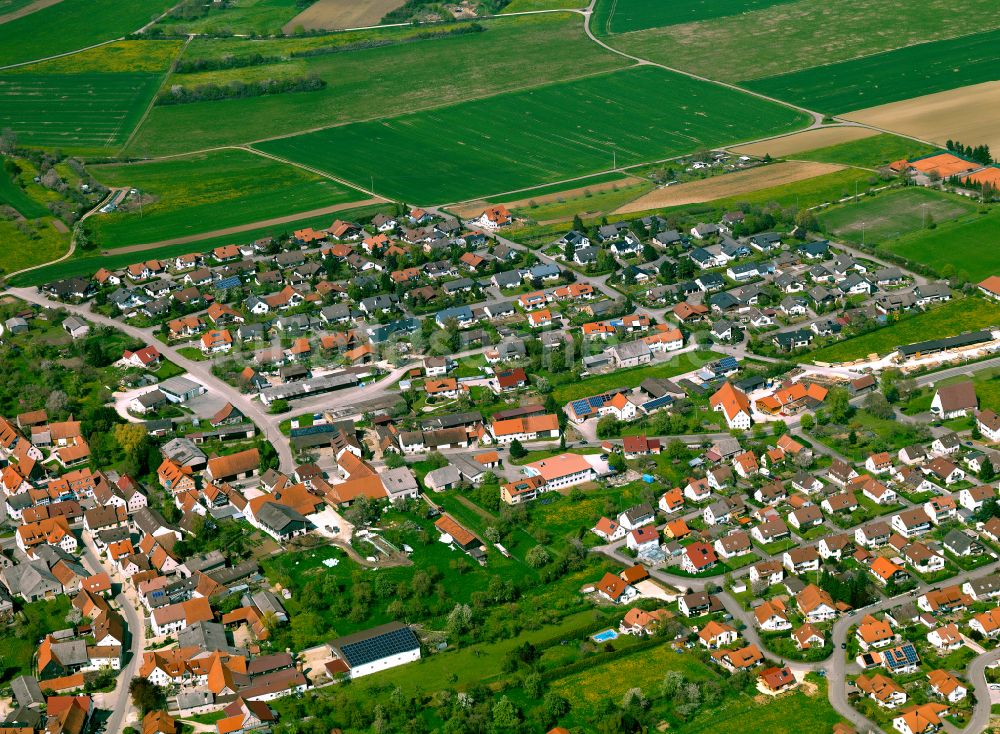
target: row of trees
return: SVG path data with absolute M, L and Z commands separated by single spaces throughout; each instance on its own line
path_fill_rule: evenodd
M 970 145 L 963 145 L 960 141 L 954 140 L 946 140 L 946 148 L 950 151 L 976 162 L 980 163 L 985 166 L 992 164 L 994 161 L 988 144 L 979 145 L 974 147 Z
M 223 84 L 208 83 L 192 87 L 180 85 L 172 85 L 169 91 L 160 94 L 156 100 L 156 105 L 170 105 L 229 99 L 247 98 L 284 93 L 318 91 L 326 86 L 326 81 L 315 75 L 309 75 L 276 80 L 270 79 L 247 82 L 236 80 Z

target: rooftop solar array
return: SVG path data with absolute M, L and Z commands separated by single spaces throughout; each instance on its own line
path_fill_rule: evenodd
M 656 398 L 647 402 L 642 405 L 643 410 L 647 411 L 658 409 L 662 407 L 671 405 L 674 401 L 674 398 L 668 395 L 666 395 L 659 398 Z
M 340 650 L 344 658 L 352 668 L 419 648 L 419 642 L 412 630 L 404 626 L 360 641 L 347 643 L 341 646 Z

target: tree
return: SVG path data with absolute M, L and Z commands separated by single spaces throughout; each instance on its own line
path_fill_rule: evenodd
M 831 388 L 827 397 L 827 411 L 831 420 L 836 423 L 843 423 L 847 421 L 853 411 L 850 401 L 850 397 L 846 389 L 842 388 Z
M 520 459 L 525 457 L 528 453 L 521 442 L 515 438 L 510 445 L 510 455 L 512 459 Z
M 139 450 L 147 439 L 147 434 L 143 425 L 136 423 L 115 424 L 114 431 L 115 440 L 127 456 L 134 458 L 138 455 Z
M 555 721 L 569 712 L 570 706 L 567 699 L 553 692 L 548 692 L 543 699 L 543 708 L 549 716 L 551 721 Z
M 665 698 L 673 698 L 680 689 L 684 682 L 684 677 L 679 671 L 669 671 L 666 674 L 661 685 L 661 695 Z
M 62 415 L 67 408 L 69 402 L 67 394 L 61 390 L 52 390 L 46 400 L 45 406 L 50 418 Z
M 150 711 L 165 708 L 166 704 L 166 696 L 162 688 L 153 683 L 147 677 L 137 676 L 130 681 L 129 690 L 133 704 L 144 715 Z
M 495 703 L 492 709 L 492 719 L 494 726 L 502 729 L 515 727 L 518 723 L 518 713 L 516 708 L 505 694 Z
M 815 424 L 815 421 L 812 414 L 807 413 L 801 416 L 800 425 L 803 431 L 807 432 L 811 431 Z
M 980 481 L 986 483 L 991 482 L 995 477 L 995 470 L 991 461 L 988 457 L 984 457 L 980 470 L 977 476 Z
M 540 568 L 548 564 L 551 560 L 551 556 L 547 549 L 542 545 L 537 545 L 526 553 L 525 559 L 529 566 L 536 569 Z
M 890 420 L 894 415 L 894 410 L 885 396 L 879 393 L 868 393 L 864 401 L 864 410 L 874 417 L 884 420 Z
M 466 604 L 456 604 L 449 614 L 447 623 L 449 631 L 457 635 L 463 634 L 471 628 L 472 618 L 472 610 L 470 606 Z

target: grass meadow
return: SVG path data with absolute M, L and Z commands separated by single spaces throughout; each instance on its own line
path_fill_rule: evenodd
M 77 50 L 99 43 L 121 37 L 136 31 L 175 3 L 170 0 L 134 0 L 125 4 L 107 0 L 62 0 L 56 4 L 0 25 L 0 66 L 30 61 Z
M 654 184 L 647 180 L 635 180 L 614 188 L 555 200 L 531 206 L 518 207 L 513 210 L 516 214 L 538 221 L 563 220 L 570 219 L 577 214 L 594 214 L 610 212 L 648 192 L 654 188 Z
M 910 187 L 861 198 L 858 202 L 847 203 L 823 211 L 818 218 L 823 229 L 832 235 L 850 242 L 872 244 L 885 242 L 917 231 L 925 230 L 929 222 L 940 224 L 973 212 L 977 206 L 967 199 L 924 188 Z
M 975 214 L 942 224 L 931 230 L 922 230 L 896 240 L 884 243 L 883 248 L 907 259 L 925 264 L 944 276 L 959 274 L 974 282 L 1000 272 L 1000 248 L 996 247 L 1000 239 L 1000 209 L 994 207 L 986 214 Z
M 858 167 L 877 168 L 902 159 L 911 159 L 934 152 L 934 147 L 906 138 L 886 133 L 882 133 L 876 136 L 819 148 L 790 156 L 795 159 L 832 163 Z
M 643 67 L 489 98 L 373 122 L 342 126 L 257 145 L 261 150 L 316 166 L 353 182 L 369 182 L 374 175 L 374 190 L 394 198 L 428 203 L 457 201 L 551 182 L 609 168 L 678 155 L 694 150 L 803 126 L 805 116 L 787 108 L 657 68 Z M 397 159 L 401 151 L 407 151 L 404 164 L 388 167 L 378 162 Z
M 93 167 L 92 174 L 105 185 L 137 188 L 155 200 L 143 205 L 141 213 L 137 207 L 94 216 L 90 221 L 100 246 L 107 248 L 154 242 L 195 234 L 368 198 L 362 193 L 313 173 L 242 150 L 222 150 L 185 157 L 150 162 Z
M 774 97 L 827 113 L 844 113 L 997 79 L 997 48 L 1000 43 L 1000 28 L 961 37 L 918 44 L 859 58 L 745 82 L 746 87 Z
M 980 31 L 1000 27 L 995 0 L 874 0 L 861 3 L 831 2 L 827 0 L 797 0 L 789 3 L 774 4 L 740 14 L 614 35 L 609 40 L 615 47 L 647 59 L 728 82 L 763 78 L 867 56 L 905 46 L 966 35 L 973 29 Z M 958 68 L 975 61 L 964 54 L 945 59 Z M 910 86 L 910 82 L 897 82 L 895 86 Z M 955 76 L 961 78 L 966 72 L 958 71 Z M 892 90 L 895 85 L 882 83 Z
M 845 340 L 794 358 L 800 362 L 842 362 L 866 357 L 873 352 L 883 356 L 901 346 L 922 341 L 930 338 L 952 336 L 968 331 L 994 326 L 1000 326 L 1000 304 L 976 297 L 954 299 L 926 312 L 905 315 L 872 332 Z
M 144 72 L 31 73 L 0 74 L 0 128 L 9 128 L 16 133 L 19 145 L 35 147 L 59 148 L 66 152 L 109 154 L 122 145 L 137 123 L 161 81 L 161 75 Z
M 317 128 L 446 105 L 474 98 L 503 94 L 544 82 L 564 80 L 621 68 L 629 62 L 587 41 L 578 15 L 567 13 L 505 18 L 483 22 L 484 32 L 300 58 L 279 63 L 206 74 L 174 74 L 167 83 L 192 85 L 207 81 L 223 82 L 232 79 L 280 78 L 285 75 L 316 74 L 328 84 L 320 91 L 155 107 L 128 150 L 137 156 L 159 155 L 251 141 Z M 256 52 L 267 55 L 283 55 L 284 49 L 329 48 L 326 35 L 314 39 L 238 43 L 224 38 L 219 46 L 238 56 Z M 206 58 L 207 41 L 187 49 L 185 59 Z M 401 151 L 395 150 L 391 159 L 397 159 Z
M 15 221 L 0 219 L 0 241 L 3 245 L 0 249 L 0 271 L 5 274 L 53 260 L 65 254 L 69 245 L 70 235 L 56 229 L 54 225 L 55 217 L 46 217 L 25 223 L 27 233 L 20 228 Z

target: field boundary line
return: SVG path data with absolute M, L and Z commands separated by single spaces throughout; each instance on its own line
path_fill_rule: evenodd
M 106 45 L 126 40 L 132 35 L 143 32 L 178 7 L 184 3 L 180 2 L 172 6 L 137 30 L 118 37 L 106 40 L 89 46 L 36 59 L 0 66 L 0 71 L 36 64 L 73 55 Z
M 73 55 L 114 43 L 125 40 L 125 36 L 111 39 L 82 48 L 53 55 L 37 59 L 0 66 L 0 71 L 42 63 L 48 61 Z
M 164 160 L 225 149 L 246 147 L 324 131 L 359 123 L 368 123 L 391 120 L 410 114 L 429 112 L 455 107 L 470 102 L 476 102 L 512 94 L 534 90 L 565 83 L 580 81 L 600 76 L 619 73 L 640 67 L 643 64 L 634 64 L 613 69 L 604 70 L 556 81 L 528 85 L 514 88 L 501 92 L 469 97 L 456 101 L 424 107 L 413 107 L 402 113 L 363 118 L 309 128 L 271 137 L 221 145 L 188 151 L 138 159 L 134 162 Z M 209 103 L 226 100 L 213 100 Z
M 641 65 L 647 65 L 656 67 L 700 81 L 717 85 L 805 113 L 813 117 L 813 124 L 808 129 L 821 126 L 825 115 L 807 108 L 757 92 L 743 88 L 731 83 L 713 79 L 637 56 L 611 46 L 596 36 L 591 26 L 591 21 L 597 0 L 590 0 L 590 4 L 584 12 L 584 30 L 589 39 L 606 50 L 632 60 Z
M 797 73 L 841 64 L 863 59 L 870 58 L 917 46 L 933 44 L 939 42 L 952 41 L 992 32 L 1000 31 L 1000 24 L 988 29 L 930 40 L 920 40 L 889 49 L 874 52 L 836 61 L 830 61 L 785 72 L 752 79 L 743 80 L 739 83 L 757 82 Z
M 117 149 L 120 152 L 126 149 L 135 137 L 141 127 L 148 117 L 156 103 L 157 97 L 165 84 L 171 75 L 193 39 L 193 36 L 189 35 L 178 51 L 173 60 L 163 75 L 160 83 L 154 92 L 142 115 L 133 127 L 128 137 Z
M 248 145 L 241 148 L 262 157 L 296 167 L 339 183 L 351 189 L 359 191 L 375 198 L 382 199 L 388 202 L 394 200 L 391 198 L 383 197 L 376 192 L 342 178 L 336 176 L 324 170 L 316 168 L 269 153 L 251 147 Z

